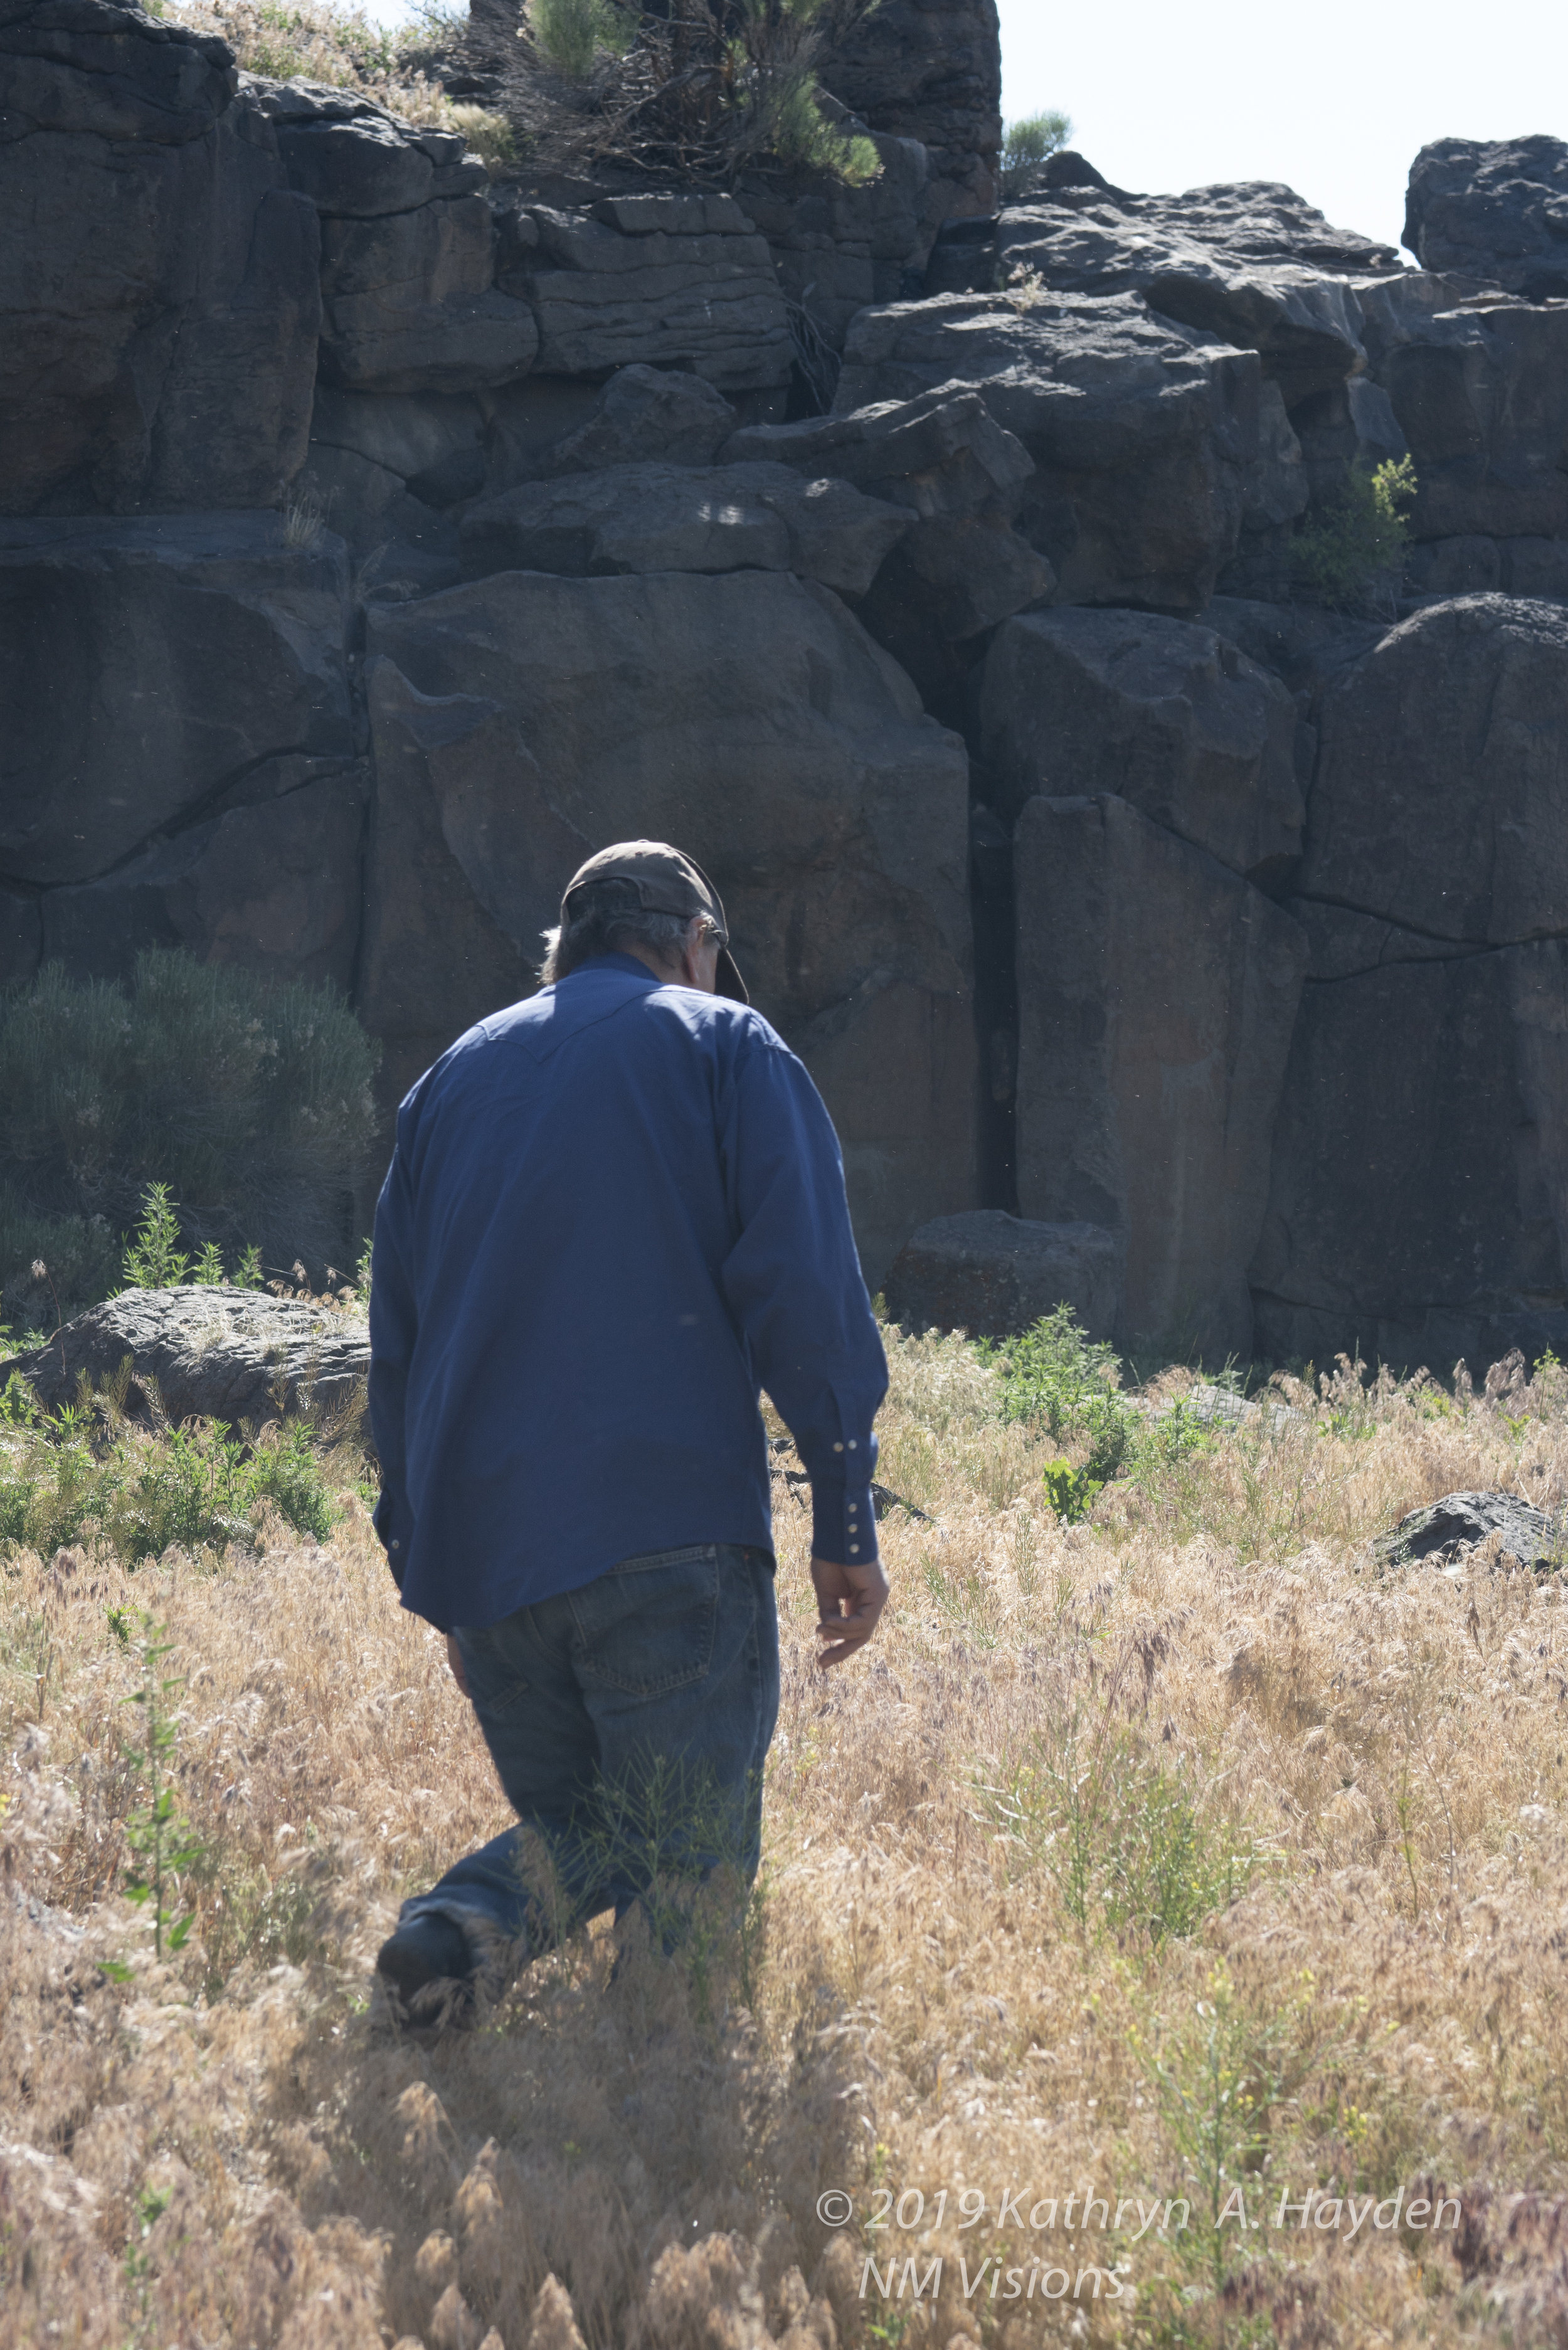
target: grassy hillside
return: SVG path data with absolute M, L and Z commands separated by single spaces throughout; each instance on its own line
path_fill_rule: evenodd
M 1007 1416 L 1007 1383 L 958 1340 L 897 1342 L 881 1474 L 929 1519 L 893 1511 L 882 1529 L 895 1596 L 875 1652 L 826 1682 L 813 1671 L 806 1516 L 779 1487 L 784 1701 L 770 1778 L 763 1885 L 742 1919 L 718 1908 L 677 1964 L 594 1928 L 532 1971 L 479 2031 L 426 2044 L 379 2036 L 368 1970 L 399 1900 L 506 1816 L 436 1637 L 399 1612 L 346 1454 L 327 1462 L 341 1514 L 320 1541 L 257 1503 L 254 1549 L 169 1551 L 130 1574 L 101 1543 L 5 1560 L 0 1835 L 0 2344 L 462 2350 L 858 2350 L 928 2344 L 1458 2342 L 1559 2339 L 1568 2145 L 1563 2048 L 1565 1663 L 1560 1584 L 1470 1564 L 1379 1579 L 1367 1538 L 1450 1489 L 1508 1485 L 1545 1504 L 1568 1492 L 1568 1427 L 1560 1374 L 1489 1399 L 1339 1378 L 1275 1390 L 1285 1414 L 1135 1443 L 1081 1523 L 1064 1524 L 1044 1498 L 1097 1439 Z M 169 1712 L 165 1953 L 125 1886 L 151 1870 L 150 1687 Z

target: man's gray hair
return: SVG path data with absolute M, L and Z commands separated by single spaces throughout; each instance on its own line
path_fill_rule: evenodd
M 610 952 L 647 952 L 666 966 L 677 963 L 695 927 L 698 941 L 719 934 L 709 915 L 683 916 L 644 910 L 634 884 L 618 878 L 587 883 L 573 893 L 564 925 L 543 932 L 547 952 L 537 975 L 544 985 L 562 979 L 593 957 Z

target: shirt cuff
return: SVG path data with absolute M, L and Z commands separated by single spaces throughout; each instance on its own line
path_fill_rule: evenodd
M 842 1484 L 828 1481 L 813 1483 L 813 1556 L 832 1564 L 852 1566 L 873 1564 L 879 1558 L 873 1494 L 868 1482 Z

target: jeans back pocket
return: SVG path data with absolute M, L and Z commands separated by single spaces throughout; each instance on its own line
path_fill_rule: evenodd
M 576 1667 L 583 1681 L 640 1698 L 653 1698 L 701 1680 L 711 1669 L 720 1598 L 719 1548 L 709 1544 L 633 1557 L 569 1596 L 577 1635 L 574 1647 Z

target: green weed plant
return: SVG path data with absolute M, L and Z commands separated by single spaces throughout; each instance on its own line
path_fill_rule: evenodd
M 174 1545 L 190 1552 L 254 1545 L 256 1515 L 267 1502 L 297 1531 L 326 1540 L 337 1514 L 308 1428 L 302 1420 L 275 1423 L 249 1437 L 231 1435 L 220 1423 L 194 1421 L 177 1429 L 137 1428 L 123 1416 L 129 1361 L 117 1382 L 51 1414 L 40 1409 L 30 1385 L 15 1372 L 0 1394 L 0 1555 L 24 1547 L 44 1556 L 91 1535 L 130 1568 Z
M 1251 1833 L 1199 1796 L 1188 1772 L 1149 1752 L 1131 1728 L 1074 1708 L 1055 1729 L 1039 1733 L 997 1779 L 979 1784 L 980 1817 L 1007 1837 L 1019 1873 L 1043 1870 L 1054 1880 L 1065 1914 L 1089 1936 L 1133 1937 L 1151 1946 L 1194 1936 L 1211 1915 L 1229 1907 L 1245 1890 L 1265 1856 Z
M 122 1887 L 126 1898 L 147 1909 L 152 1928 L 156 1962 L 182 1949 L 194 1923 L 195 1911 L 182 1901 L 182 1877 L 202 1856 L 202 1847 L 176 1809 L 172 1782 L 177 1733 L 171 1703 L 184 1685 L 182 1677 L 166 1674 L 161 1668 L 176 1644 L 147 1611 L 140 1611 L 133 1622 L 126 1611 L 111 1609 L 109 1619 L 113 1636 L 134 1651 L 142 1672 L 141 1685 L 123 1701 L 142 1709 L 144 1743 L 126 1753 L 126 1764 L 145 1783 L 145 1799 L 127 1821 L 126 1836 L 132 1860 Z M 113 1980 L 130 1980 L 132 1970 L 121 1961 L 99 1962 Z

